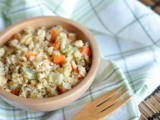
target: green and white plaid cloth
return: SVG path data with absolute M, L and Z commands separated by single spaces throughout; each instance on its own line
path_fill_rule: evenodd
M 126 120 L 139 119 L 140 116 L 138 108 L 138 104 L 147 96 L 152 93 L 155 88 L 160 85 L 159 77 L 160 73 L 160 17 L 149 9 L 136 0 L 66 0 L 0 0 L 0 31 L 13 24 L 31 17 L 51 15 L 52 16 L 59 16 L 72 19 L 80 23 L 88 28 L 95 36 L 97 40 L 100 47 L 101 53 L 101 65 L 98 74 L 89 90 L 79 99 L 66 107 L 56 111 L 46 112 L 47 113 L 39 112 L 29 112 L 21 110 L 10 105 L 0 99 L 0 119 L 3 120 L 69 120 L 77 113 L 88 103 L 96 98 L 117 87 L 123 84 L 129 89 L 131 95 L 133 95 L 133 99 L 129 102 L 123 107 L 118 110 L 112 115 L 107 119 L 112 120 Z

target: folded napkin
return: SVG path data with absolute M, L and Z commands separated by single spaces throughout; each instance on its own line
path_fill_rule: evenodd
M 160 56 L 159 52 L 160 42 L 160 20 L 159 16 L 143 5 L 139 1 L 127 0 L 69 0 L 71 1 L 61 0 L 58 1 L 54 0 L 18 0 L 13 1 L 11 0 L 0 0 L 0 31 L 13 24 L 25 19 L 37 16 L 44 16 L 46 15 L 59 16 L 72 19 L 80 23 L 88 28 L 95 36 L 97 40 L 100 47 L 101 53 L 101 62 L 98 74 L 90 88 L 81 98 L 69 105 L 59 110 L 44 113 L 42 112 L 29 112 L 18 109 L 8 104 L 0 99 L 0 119 L 21 120 L 38 120 L 42 119 L 49 120 L 69 120 L 77 113 L 88 103 L 96 98 L 121 85 L 126 86 L 129 90 L 129 94 L 133 96 L 132 100 L 128 102 L 125 106 L 121 108 L 108 118 L 110 120 L 124 120 L 139 119 L 140 116 L 138 108 L 138 104 L 147 96 L 159 85 L 160 85 L 160 81 L 158 80 L 160 72 Z

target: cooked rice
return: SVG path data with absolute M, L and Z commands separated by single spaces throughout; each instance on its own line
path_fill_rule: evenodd
M 29 98 L 45 98 L 50 97 L 61 94 L 71 89 L 81 81 L 86 76 L 91 64 L 91 57 L 81 52 L 81 48 L 85 47 L 89 48 L 89 43 L 82 40 L 78 40 L 76 33 L 71 33 L 67 31 L 60 26 L 55 26 L 47 30 L 44 26 L 38 29 L 37 31 L 30 27 L 12 37 L 6 44 L 0 47 L 0 88 L 4 89 L 18 96 Z M 62 56 L 65 58 L 65 62 L 62 61 L 58 63 L 55 63 L 54 56 Z M 59 32 L 54 41 L 54 42 L 49 41 L 53 38 L 52 31 L 56 30 Z M 53 45 L 56 41 L 61 42 L 58 49 L 54 48 L 57 47 Z

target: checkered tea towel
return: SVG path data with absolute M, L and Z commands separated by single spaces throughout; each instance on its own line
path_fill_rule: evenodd
M 93 83 L 89 89 L 82 97 L 71 104 L 61 109 L 54 111 L 44 113 L 42 112 L 30 112 L 19 109 L 8 104 L 0 99 L 0 119 L 3 120 L 71 120 L 73 116 L 81 110 L 86 104 L 90 102 L 96 98 L 121 85 L 124 85 L 129 90 L 129 94 L 133 96 L 132 100 L 127 103 L 126 105 L 115 112 L 107 119 L 112 120 L 128 120 L 139 119 L 140 116 L 138 108 L 138 104 L 156 88 L 160 83 L 159 81 L 160 69 L 159 65 L 160 61 L 160 18 L 159 16 L 136 0 L 66 0 L 5 0 L 0 0 L 0 30 L 3 31 L 7 27 L 13 24 L 32 17 L 41 16 L 58 16 L 67 18 L 72 19 L 78 22 L 83 25 L 91 31 L 95 36 L 100 48 L 101 54 L 101 62 L 98 74 Z

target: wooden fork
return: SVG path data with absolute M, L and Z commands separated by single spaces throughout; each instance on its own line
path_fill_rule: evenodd
M 111 114 L 113 112 L 122 106 L 127 102 L 128 102 L 131 97 L 132 96 L 130 96 L 123 100 L 119 100 L 129 91 L 127 90 L 117 95 L 114 95 L 123 87 L 121 86 L 112 91 L 93 101 L 86 106 L 75 116 L 74 116 L 73 120 L 98 120 L 102 119 L 101 120 L 105 118 Z

